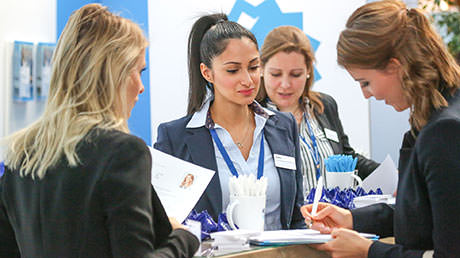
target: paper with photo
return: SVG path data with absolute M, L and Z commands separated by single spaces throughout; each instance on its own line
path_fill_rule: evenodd
M 168 216 L 176 218 L 179 222 L 183 222 L 196 204 L 208 185 L 215 172 L 213 171 L 182 160 L 149 147 L 152 155 L 152 176 L 151 182 Z
M 388 154 L 384 161 L 367 177 L 363 181 L 362 187 L 367 192 L 371 190 L 375 191 L 378 187 L 382 190 L 383 194 L 392 194 L 396 191 L 398 182 L 398 172 L 396 167 L 393 161 Z

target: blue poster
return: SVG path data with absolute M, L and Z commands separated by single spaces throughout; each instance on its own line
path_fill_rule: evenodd
M 36 56 L 36 72 L 35 81 L 36 95 L 37 99 L 41 100 L 45 100 L 48 96 L 50 80 L 51 80 L 51 65 L 52 57 L 55 47 L 55 43 L 40 43 L 37 45 Z
M 13 100 L 18 101 L 29 101 L 33 99 L 33 47 L 33 43 L 27 42 L 15 41 L 14 44 L 12 68 L 13 78 L 12 86 L 13 88 Z

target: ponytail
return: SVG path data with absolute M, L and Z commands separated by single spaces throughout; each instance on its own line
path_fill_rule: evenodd
M 254 35 L 249 31 L 237 23 L 228 20 L 227 15 L 219 13 L 220 14 L 205 15 L 198 19 L 194 24 L 190 33 L 188 41 L 188 58 L 189 80 L 189 98 L 187 112 L 188 115 L 192 114 L 200 109 L 206 94 L 206 86 L 207 82 L 201 74 L 200 64 L 202 63 L 212 69 L 212 60 L 217 56 L 224 52 L 228 43 L 228 39 L 248 37 L 257 47 L 257 41 Z

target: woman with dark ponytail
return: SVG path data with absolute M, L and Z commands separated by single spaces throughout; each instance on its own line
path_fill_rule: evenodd
M 195 208 L 198 211 L 207 210 L 215 220 L 229 203 L 229 180 L 233 175 L 252 174 L 266 177 L 268 181 L 265 215 L 265 230 L 300 228 L 305 226 L 299 209 L 303 202 L 301 167 L 296 123 L 293 116 L 267 110 L 254 101 L 259 88 L 260 78 L 260 61 L 257 42 L 253 34 L 237 23 L 228 20 L 225 14 L 204 15 L 196 21 L 192 28 L 188 43 L 189 93 L 187 116 L 171 122 L 161 124 L 158 129 L 158 137 L 155 148 L 187 161 L 217 171 Z M 287 164 L 282 164 L 273 156 L 287 158 Z
M 319 212 L 314 216 L 310 215 L 311 205 L 301 207 L 307 223 L 313 222 L 312 227 L 323 232 L 332 232 L 333 240 L 317 248 L 331 252 L 332 256 L 365 257 L 460 257 L 460 207 L 458 203 L 460 196 L 460 68 L 447 50 L 441 39 L 436 33 L 423 13 L 417 9 L 409 9 L 400 1 L 389 0 L 366 4 L 355 11 L 348 20 L 345 30 L 341 33 L 337 46 L 338 61 L 360 85 L 365 99 L 373 96 L 379 100 L 383 100 L 397 111 L 410 110 L 410 130 L 405 134 L 400 152 L 399 167 L 399 180 L 395 207 L 384 204 L 378 204 L 349 211 L 327 204 L 319 204 Z M 378 234 L 382 237 L 394 236 L 396 244 L 386 244 L 378 241 L 374 242 L 363 238 L 350 229 Z

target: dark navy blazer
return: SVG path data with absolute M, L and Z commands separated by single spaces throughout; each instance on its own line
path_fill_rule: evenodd
M 212 138 L 207 128 L 203 126 L 196 128 L 185 128 L 192 117 L 192 114 L 180 119 L 161 124 L 158 129 L 158 137 L 154 147 L 159 150 L 195 164 L 212 170 L 216 172 L 207 188 L 194 208 L 198 211 L 207 210 L 212 217 L 217 221 L 218 215 L 223 211 L 222 202 L 222 195 L 215 154 Z M 294 117 L 290 114 L 283 113 L 275 111 L 275 114 L 269 117 L 264 128 L 264 132 L 265 138 L 269 145 L 272 154 L 278 154 L 293 157 L 295 157 L 296 166 L 296 170 L 291 170 L 277 167 L 278 174 L 280 179 L 281 198 L 281 222 L 283 229 L 296 228 L 301 228 L 306 227 L 299 208 L 303 205 L 303 185 L 302 180 L 300 154 L 297 127 Z
M 400 152 L 397 195 L 395 209 L 385 204 L 379 204 L 352 210 L 353 226 L 357 231 L 376 233 L 383 237 L 394 235 L 396 244 L 392 245 L 377 241 L 373 242 L 369 250 L 368 257 L 422 257 L 425 250 L 434 250 L 434 257 L 460 257 L 460 207 L 459 202 L 460 196 L 460 89 L 452 97 L 444 94 L 450 105 L 433 112 L 428 122 L 417 135 L 416 131 L 410 131 L 405 134 Z

